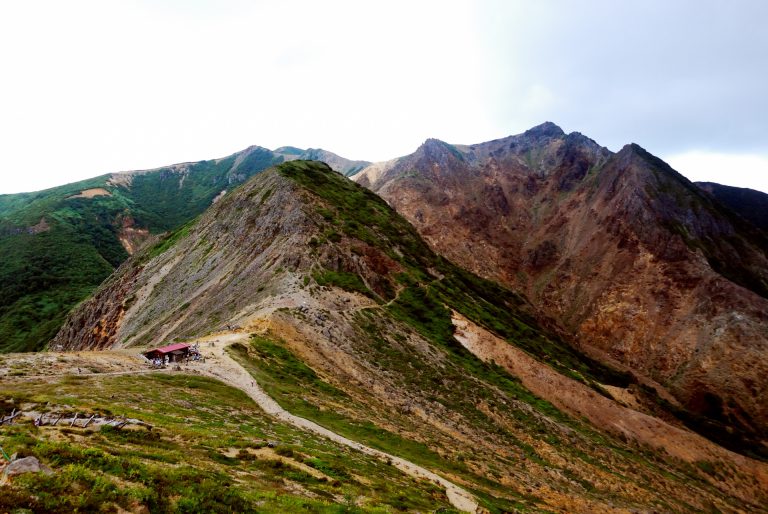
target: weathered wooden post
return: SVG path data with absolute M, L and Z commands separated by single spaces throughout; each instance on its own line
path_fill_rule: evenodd
M 86 422 L 83 426 L 83 428 L 87 428 L 87 427 L 94 418 L 95 416 L 95 414 L 93 414 Z

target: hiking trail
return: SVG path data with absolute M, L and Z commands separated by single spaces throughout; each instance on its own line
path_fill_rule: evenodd
M 416 464 L 396 456 L 367 446 L 349 439 L 304 418 L 292 414 L 285 410 L 265 392 L 248 372 L 226 352 L 226 347 L 235 342 L 248 343 L 248 334 L 233 333 L 216 336 L 214 340 L 208 339 L 199 341 L 200 347 L 206 354 L 206 361 L 196 366 L 196 370 L 202 374 L 217 379 L 244 392 L 256 402 L 258 406 L 268 414 L 294 426 L 320 435 L 345 446 L 389 462 L 406 474 L 415 478 L 428 480 L 444 488 L 449 501 L 455 508 L 464 512 L 475 513 L 479 511 L 479 505 L 471 494 L 452 482 Z

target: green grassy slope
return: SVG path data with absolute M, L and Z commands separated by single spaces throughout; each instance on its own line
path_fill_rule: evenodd
M 65 377 L 53 386 L 43 381 L 0 384 L 0 414 L 9 414 L 12 407 L 23 403 L 45 411 L 90 413 L 135 418 L 150 424 L 153 428 L 86 430 L 65 425 L 34 427 L 29 422 L 1 428 L 0 444 L 7 453 L 36 457 L 55 471 L 52 476 L 26 475 L 15 478 L 0 494 L 0 511 L 66 512 L 244 512 L 383 513 L 397 511 L 428 511 L 453 512 L 442 490 L 429 482 L 413 480 L 387 464 L 275 421 L 259 410 L 245 394 L 213 380 L 189 375 L 154 374 L 116 377 Z
M 142 254 L 154 260 L 142 271 L 149 277 L 182 254 L 197 261 L 207 237 L 237 234 L 218 258 L 248 270 L 248 275 L 260 277 L 241 301 L 252 303 L 261 285 L 278 296 L 289 290 L 308 301 L 281 307 L 253 326 L 270 328 L 230 351 L 282 407 L 346 436 L 406 458 L 442 474 L 471 491 L 490 512 L 553 510 L 593 512 L 610 508 L 660 511 L 747 510 L 755 505 L 733 490 L 755 492 L 743 470 L 720 461 L 684 462 L 609 429 L 604 432 L 558 410 L 554 405 L 532 394 L 522 382 L 497 365 L 481 361 L 465 349 L 454 336 L 450 308 L 457 311 L 561 373 L 607 394 L 600 385 L 626 386 L 634 379 L 590 359 L 538 324 L 524 299 L 512 292 L 471 275 L 432 252 L 415 230 L 380 198 L 316 162 L 292 161 L 256 178 L 226 198 L 197 222 L 192 221 Z M 157 302 L 136 308 L 151 316 L 157 304 L 170 314 L 185 309 L 189 289 L 178 289 L 179 274 L 190 274 L 188 262 L 169 271 L 169 279 L 154 285 Z M 296 229 L 300 236 L 246 253 L 253 243 L 243 232 L 262 235 L 265 225 L 279 234 Z M 207 305 L 234 304 L 231 284 L 210 293 Z M 209 309 L 190 312 L 189 325 L 211 314 Z M 128 297 L 145 282 L 140 281 L 116 293 Z M 346 296 L 334 288 L 346 289 L 374 299 Z M 200 283 L 215 276 L 216 270 L 195 276 Z M 290 215 L 271 209 L 272 205 L 290 206 Z M 210 332 L 205 323 L 187 337 Z M 86 319 L 101 306 L 92 304 L 82 315 Z M 232 219 L 242 220 L 242 228 L 232 228 Z M 256 254 L 270 256 L 264 261 L 253 259 Z
M 443 305 L 449 305 L 468 318 L 547 362 L 560 372 L 575 377 L 574 369 L 582 375 L 579 379 L 591 384 L 598 382 L 624 387 L 632 380 L 630 375 L 613 370 L 583 354 L 553 334 L 549 334 L 538 326 L 522 297 L 496 284 L 473 275 L 434 253 L 405 219 L 394 211 L 376 194 L 332 172 L 323 164 L 304 161 L 293 161 L 279 165 L 278 170 L 319 197 L 325 205 L 319 208 L 327 226 L 325 233 L 335 231 L 378 248 L 406 269 L 395 278 L 396 282 L 381 300 L 393 300 L 395 287 L 404 289 L 388 309 L 393 316 L 412 324 L 431 338 L 453 339 L 449 313 Z

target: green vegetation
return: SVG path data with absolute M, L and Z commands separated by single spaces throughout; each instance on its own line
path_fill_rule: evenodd
M 458 417 L 471 425 L 473 436 L 483 440 L 492 440 L 516 456 L 512 459 L 498 454 L 485 454 L 482 445 L 461 453 L 439 436 L 439 430 L 425 430 L 423 420 L 407 412 L 380 405 L 369 394 L 339 377 L 345 383 L 335 385 L 305 363 L 280 340 L 268 335 L 252 335 L 250 345 L 235 344 L 229 351 L 252 375 L 263 388 L 288 411 L 317 423 L 351 439 L 402 457 L 442 474 L 459 477 L 490 512 L 536 509 L 542 502 L 535 494 L 521 494 L 499 485 L 499 473 L 522 459 L 529 473 L 532 466 L 556 471 L 567 479 L 557 487 L 577 487 L 580 495 L 603 497 L 611 494 L 584 469 L 598 469 L 637 487 L 653 491 L 656 483 L 649 477 L 657 474 L 678 482 L 681 473 L 667 459 L 645 449 L 628 447 L 559 412 L 554 406 L 534 396 L 499 366 L 480 362 L 460 346 L 453 348 L 438 342 L 448 359 L 435 361 L 430 352 L 423 354 L 409 346 L 384 309 L 376 308 L 361 311 L 357 316 L 357 325 L 366 337 L 352 339 L 356 352 L 365 353 L 365 360 L 375 365 L 412 399 L 419 398 L 417 404 L 426 411 L 447 412 L 454 422 Z M 701 474 L 711 474 L 708 465 L 700 464 L 698 470 L 686 466 L 685 480 L 701 484 Z M 551 448 L 544 453 L 528 442 L 531 433 Z M 566 458 L 557 464 L 546 457 L 553 450 Z M 582 462 L 582 470 L 564 462 Z M 669 510 L 683 510 L 677 505 Z
M 0 386 L 1 395 L 17 404 L 27 402 L 88 412 L 101 412 L 138 418 L 153 425 L 152 430 L 102 428 L 99 432 L 74 428 L 18 424 L 0 428 L 0 443 L 7 452 L 35 456 L 55 471 L 52 476 L 26 475 L 15 478 L 0 496 L 0 512 L 27 509 L 38 512 L 135 510 L 142 506 L 153 512 L 248 512 L 383 513 L 398 510 L 426 511 L 441 508 L 452 513 L 443 491 L 430 483 L 412 480 L 391 466 L 267 418 L 243 393 L 212 380 L 192 375 L 156 375 L 92 378 L 59 382 L 54 390 L 45 382 Z M 267 447 L 268 440 L 278 444 L 274 450 Z M 305 465 L 319 472 L 308 474 Z M 5 414 L 6 403 L 0 409 Z
M 231 355 L 247 369 L 268 394 L 289 412 L 313 421 L 348 438 L 409 460 L 432 470 L 460 476 L 493 492 L 495 497 L 487 496 L 483 504 L 493 512 L 504 512 L 502 506 L 507 504 L 503 497 L 516 495 L 509 491 L 505 491 L 495 482 L 470 470 L 464 460 L 446 457 L 444 450 L 436 440 L 430 444 L 384 429 L 377 421 L 381 416 L 368 404 L 356 399 L 324 380 L 286 348 L 283 342 L 263 336 L 252 335 L 249 347 L 237 344 L 229 348 Z M 487 426 L 490 420 L 475 410 L 478 383 L 457 367 L 455 370 L 443 370 L 441 377 L 458 385 L 453 392 L 445 391 L 451 399 L 440 399 L 441 403 L 460 412 L 474 411 Z M 418 371 L 406 372 L 406 388 L 412 393 L 425 394 L 425 389 L 436 394 L 435 385 L 438 376 L 430 363 L 420 362 Z M 376 343 L 369 350 L 371 360 L 386 368 L 403 372 L 403 355 L 387 355 L 378 353 L 391 351 Z M 396 423 L 414 433 L 424 433 L 423 426 L 406 416 L 390 411 L 387 415 L 387 424 Z M 504 434 L 532 459 L 540 460 L 531 446 L 521 442 L 509 434 Z M 538 425 L 536 417 L 520 412 L 522 422 Z M 493 431 L 502 434 L 504 430 L 492 426 Z M 526 503 L 521 497 L 519 506 L 524 507 Z M 518 385 L 515 390 L 526 391 Z
M 347 291 L 358 292 L 367 296 L 375 297 L 362 280 L 360 276 L 354 273 L 324 270 L 321 272 L 315 273 L 313 277 L 319 286 L 333 286 L 338 287 Z
M 347 394 L 323 380 L 279 342 L 261 336 L 251 335 L 251 346 L 233 345 L 229 352 L 257 379 L 259 384 L 289 412 L 304 417 L 351 439 L 364 442 L 375 448 L 409 459 L 424 465 L 464 471 L 465 467 L 444 461 L 423 444 L 404 438 L 377 426 L 368 420 L 352 419 L 336 411 L 320 408 L 321 404 L 331 400 L 346 407 L 345 411 L 362 413 L 368 410 L 366 406 L 354 400 Z
M 188 222 L 177 229 L 169 233 L 161 240 L 157 243 L 145 254 L 144 258 L 149 260 L 163 253 L 175 245 L 179 241 L 183 239 L 187 236 L 197 220 L 197 219 Z
M 209 160 L 190 164 L 187 171 L 178 176 L 166 171 L 136 175 L 133 179 L 129 190 L 132 199 L 138 208 L 146 212 L 146 223 L 156 231 L 173 230 L 201 213 L 210 206 L 213 198 L 223 190 L 230 189 L 255 174 L 283 160 L 265 148 L 253 148 L 234 170 L 235 156 L 219 160 Z
M 496 388 L 511 398 L 524 401 L 542 413 L 568 426 L 573 422 L 547 402 L 537 398 L 500 367 L 483 363 L 463 348 L 453 335 L 450 307 L 564 374 L 600 390 L 600 383 L 625 387 L 633 381 L 633 376 L 612 369 L 584 355 L 554 335 L 543 330 L 528 312 L 529 307 L 520 296 L 496 284 L 473 275 L 434 254 L 420 238 L 413 227 L 388 207 L 385 202 L 362 187 L 339 177 L 321 164 L 293 161 L 277 167 L 279 171 L 304 186 L 322 200 L 314 207 L 328 230 L 341 229 L 346 237 L 366 242 L 402 265 L 404 271 L 391 276 L 391 293 L 385 309 L 389 316 L 403 323 L 445 350 L 452 363 L 450 368 L 435 369 L 433 364 L 421 362 L 403 345 L 396 345 L 387 334 L 396 328 L 388 326 L 383 313 L 372 310 L 359 312 L 356 321 L 371 346 L 362 349 L 373 362 L 409 379 L 408 390 L 420 390 L 453 411 L 462 413 L 479 427 L 494 426 L 494 422 L 476 408 L 477 394 L 487 395 L 488 388 Z M 327 412 L 316 407 L 286 403 L 285 407 L 341 432 L 355 428 L 348 436 L 375 446 L 382 442 L 348 420 L 330 419 Z M 531 459 L 539 458 L 534 450 L 513 435 L 502 430 L 499 436 L 504 437 Z M 536 426 L 540 421 L 525 411 L 514 409 L 511 414 L 522 426 Z M 415 452 L 407 456 L 412 460 L 441 469 L 452 469 L 446 462 L 436 464 Z M 334 285 L 350 290 L 354 288 L 337 280 Z M 314 278 L 320 285 L 333 281 L 320 279 L 317 273 Z M 452 384 L 451 394 L 440 386 L 446 383 Z M 497 398 L 494 404 L 503 409 L 501 400 Z M 265 375 L 258 380 L 269 380 Z
M 38 349 L 55 335 L 69 309 L 89 294 L 93 288 L 112 272 L 113 266 L 85 236 L 72 230 L 53 230 L 34 235 L 24 234 L 0 239 L 0 351 L 26 351 Z
M 542 329 L 532 315 L 528 314 L 530 308 L 520 296 L 497 284 L 474 275 L 460 268 L 451 265 L 443 280 L 436 281 L 428 287 L 436 290 L 444 303 L 459 311 L 463 315 L 569 377 L 593 385 L 600 383 L 621 387 L 625 387 L 636 381 L 630 373 L 617 371 L 585 355 L 555 335 Z
M 523 298 L 498 284 L 475 276 L 433 253 L 421 239 L 412 226 L 390 208 L 382 199 L 351 181 L 343 179 L 320 163 L 293 161 L 279 166 L 279 171 L 305 187 L 321 199 L 315 209 L 331 230 L 340 229 L 346 237 L 363 241 L 378 249 L 402 265 L 405 270 L 392 278 L 392 286 L 384 299 L 393 301 L 385 307 L 393 317 L 411 326 L 423 336 L 451 351 L 461 354 L 463 350 L 454 338 L 449 307 L 570 378 L 583 382 L 602 395 L 608 395 L 601 384 L 624 387 L 636 382 L 631 373 L 617 371 L 587 356 L 561 339 L 558 335 L 542 328 L 531 314 L 532 310 Z M 713 409 L 708 413 L 697 414 L 677 408 L 651 395 L 663 411 L 680 419 L 687 427 L 725 447 L 753 457 L 764 458 L 755 432 L 738 420 L 750 419 L 748 413 L 725 417 L 722 410 Z M 340 288 L 355 290 L 352 286 L 336 283 Z M 676 229 L 687 237 L 684 227 Z M 395 299 L 396 288 L 401 290 Z
M 334 172 L 324 163 L 304 161 L 291 161 L 280 165 L 277 169 L 283 175 L 293 180 L 323 200 L 323 204 L 317 206 L 318 212 L 334 231 L 339 230 L 346 236 L 368 244 L 381 250 L 391 258 L 398 261 L 402 260 L 416 269 L 422 269 L 440 259 L 426 245 L 412 226 L 403 218 L 389 207 L 379 196 Z

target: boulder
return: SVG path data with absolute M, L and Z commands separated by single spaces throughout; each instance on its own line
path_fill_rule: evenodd
M 10 477 L 27 473 L 37 473 L 41 472 L 47 475 L 53 474 L 52 470 L 43 464 L 41 464 L 37 458 L 31 456 L 15 460 L 8 464 L 3 472 L 4 476 Z

